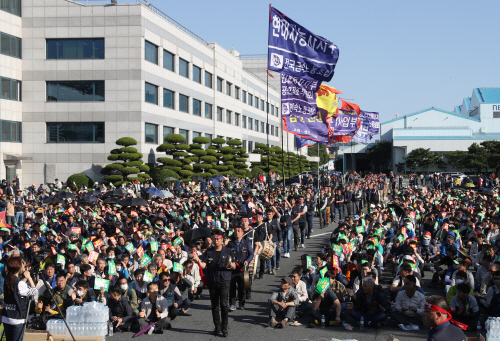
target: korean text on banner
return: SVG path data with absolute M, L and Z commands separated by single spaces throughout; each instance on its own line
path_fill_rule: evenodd
M 324 38 L 314 34 L 297 23 L 290 18 L 271 6 L 270 7 L 269 18 L 268 47 L 268 69 L 274 71 L 284 74 L 328 82 L 333 76 L 335 67 L 339 57 L 339 51 L 336 45 Z
M 307 117 L 312 117 L 316 115 L 316 92 L 318 91 L 321 81 L 296 77 L 288 75 L 282 75 L 281 80 L 281 97 L 282 115 L 283 117 L 291 115 Z
M 328 134 L 329 136 L 328 127 L 323 120 L 319 119 L 318 116 L 308 118 L 297 116 L 292 115 L 292 116 L 283 117 L 284 123 L 284 130 L 290 133 L 304 137 L 313 140 L 317 142 L 323 142 L 325 143 L 329 141 Z

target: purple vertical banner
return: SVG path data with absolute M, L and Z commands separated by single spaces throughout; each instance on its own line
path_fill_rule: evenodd
M 358 122 L 359 118 L 356 114 L 352 115 L 353 112 L 347 112 L 339 110 L 337 115 L 331 118 L 331 122 L 330 127 L 331 130 L 330 135 L 334 136 L 343 135 L 347 136 L 352 135 L 358 130 Z
M 329 134 L 328 126 L 319 118 L 317 116 L 308 118 L 299 116 L 295 116 L 287 116 L 282 118 L 284 122 L 284 130 L 295 135 L 297 135 L 319 142 L 327 143 L 329 139 Z
M 284 74 L 281 77 L 281 104 L 282 108 L 281 112 L 283 117 L 289 116 L 291 115 L 305 117 L 313 117 L 317 114 L 316 93 L 321 85 L 320 81 L 292 76 Z
M 361 110 L 360 117 L 360 118 L 367 119 L 368 121 L 368 133 L 373 136 L 373 135 L 377 135 L 379 132 L 380 127 L 379 118 L 379 113 L 377 112 L 369 112 Z

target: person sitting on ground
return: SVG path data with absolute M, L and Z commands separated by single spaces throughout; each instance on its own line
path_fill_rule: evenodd
M 119 287 L 121 291 L 121 295 L 126 297 L 129 301 L 134 316 L 138 316 L 139 312 L 138 310 L 139 306 L 137 295 L 135 290 L 129 286 L 127 279 L 128 278 L 122 277 L 120 277 L 117 282 L 117 284 Z
M 471 293 L 470 295 L 471 287 L 468 283 L 464 282 L 457 285 L 457 293 L 452 299 L 449 307 L 453 309 L 451 313 L 453 319 L 457 321 L 468 325 L 467 330 L 476 330 L 478 322 L 480 318 L 480 314 L 478 305 L 477 301 Z
M 412 274 L 405 277 L 404 290 L 398 292 L 392 316 L 397 322 L 399 327 L 404 330 L 419 330 L 419 327 L 422 323 L 422 318 L 421 316 L 423 312 L 425 303 L 425 295 L 417 291 L 416 278 Z
M 323 315 L 325 318 L 325 324 L 332 326 L 338 326 L 341 322 L 340 316 L 342 311 L 341 304 L 336 294 L 332 291 L 331 286 L 335 280 L 335 273 L 332 271 L 327 271 L 324 277 L 329 279 L 330 283 L 330 287 L 322 294 L 315 292 L 312 297 L 312 304 L 310 313 L 314 321 L 314 324 L 319 325 L 321 322 Z
M 362 288 L 357 292 L 353 310 L 351 312 L 351 317 L 359 322 L 362 316 L 367 326 L 375 327 L 375 328 L 379 327 L 386 318 L 386 313 L 387 309 L 386 300 L 382 296 L 379 291 L 375 289 L 375 283 L 372 277 L 367 277 L 363 279 Z
M 132 326 L 136 321 L 136 317 L 133 316 L 133 311 L 129 301 L 124 295 L 123 297 L 121 288 L 116 286 L 110 289 L 109 294 L 108 304 L 110 319 L 115 331 L 126 331 L 128 327 Z
M 155 323 L 148 332 L 148 334 L 163 334 L 163 329 L 171 329 L 170 319 L 168 316 L 168 302 L 164 297 L 158 294 L 158 283 L 150 282 L 147 286 L 148 292 L 147 290 L 148 296 L 141 302 L 138 322 L 141 330 L 147 327 L 151 323 Z
M 301 280 L 302 276 L 302 267 L 298 266 L 292 270 L 290 277 L 293 283 L 292 287 L 294 288 L 297 294 L 299 300 L 299 304 L 296 308 L 296 310 L 299 314 L 299 312 L 304 313 L 310 310 L 311 306 L 311 302 L 308 295 L 307 288 L 305 282 Z
M 466 283 L 467 278 L 467 274 L 463 271 L 457 271 L 456 275 L 455 276 L 455 285 L 451 287 L 448 291 L 446 298 L 448 304 L 450 304 L 452 299 L 457 293 L 457 288 L 458 284 L 465 283 Z M 471 286 L 471 289 L 469 293 L 473 296 L 474 296 L 474 292 Z
M 72 303 L 71 301 L 70 305 L 79 306 L 83 306 L 84 303 L 97 301 L 96 300 L 96 296 L 94 290 L 90 288 L 88 282 L 84 280 L 79 280 L 81 281 L 76 282 L 75 287 L 76 288 L 71 295 Z
M 270 307 L 270 318 L 269 325 L 273 328 L 283 328 L 287 326 L 288 322 L 294 320 L 296 307 L 300 303 L 296 292 L 293 287 L 293 280 L 288 276 L 281 279 L 281 287 L 270 296 L 268 300 Z

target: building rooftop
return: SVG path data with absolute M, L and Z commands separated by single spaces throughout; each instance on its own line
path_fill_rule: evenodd
M 483 103 L 500 103 L 500 88 L 477 88 L 477 93 L 479 94 L 478 99 Z

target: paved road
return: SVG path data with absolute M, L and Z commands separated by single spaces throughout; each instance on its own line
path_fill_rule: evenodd
M 284 329 L 272 329 L 267 326 L 268 318 L 267 299 L 273 290 L 277 289 L 280 283 L 280 278 L 288 274 L 293 267 L 300 264 L 300 256 L 305 253 L 313 254 L 320 251 L 323 245 L 327 245 L 329 236 L 334 226 L 323 229 L 315 229 L 311 239 L 306 241 L 306 248 L 292 253 L 290 258 L 282 258 L 281 267 L 276 276 L 266 274 L 262 280 L 255 280 L 253 286 L 252 300 L 246 302 L 246 310 L 237 310 L 229 314 L 229 333 L 228 340 L 252 340 L 257 341 L 270 339 L 279 340 L 308 340 L 312 341 L 337 339 L 378 340 L 385 341 L 391 334 L 401 341 L 426 340 L 428 330 L 412 331 L 404 331 L 398 328 L 393 321 L 379 329 L 372 329 L 366 328 L 361 332 L 357 326 L 353 331 L 348 331 L 341 327 L 328 327 L 324 329 L 317 327 L 313 329 L 306 328 L 308 321 L 305 317 L 299 320 L 303 325 L 298 327 L 288 326 Z M 193 315 L 189 317 L 178 316 L 173 322 L 171 330 L 162 335 L 141 336 L 140 339 L 163 340 L 167 338 L 174 338 L 191 341 L 219 339 L 212 336 L 213 327 L 208 292 L 201 295 L 201 299 L 194 302 L 189 312 Z M 107 337 L 107 341 L 130 340 L 132 333 L 119 333 L 111 337 Z M 432 275 L 429 271 L 424 278 L 424 289 L 427 295 L 437 294 L 438 292 L 426 289 Z M 476 336 L 472 331 L 468 336 Z M 319 225 L 316 217 L 314 223 Z

